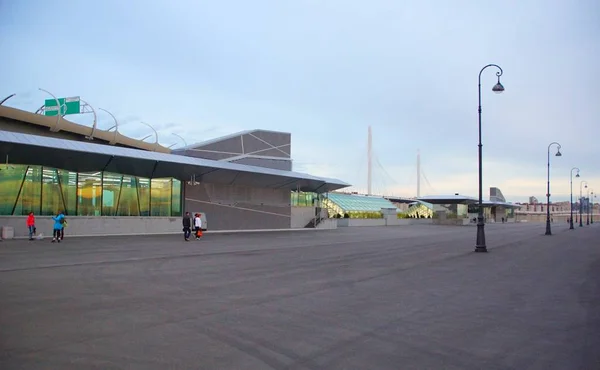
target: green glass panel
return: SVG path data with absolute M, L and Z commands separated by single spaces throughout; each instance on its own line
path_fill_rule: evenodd
M 103 202 L 102 209 L 102 215 L 107 216 L 113 216 L 117 215 L 117 203 L 119 198 L 123 176 L 119 174 L 104 172 L 103 175 L 102 202 Z
M 182 186 L 181 181 L 177 180 L 178 179 L 173 179 L 172 182 L 172 211 L 171 216 L 180 216 L 182 215 L 181 204 L 181 192 Z
M 66 215 L 76 215 L 77 191 L 77 174 L 78 173 L 59 169 L 58 172 L 58 178 L 60 182 L 60 186 L 62 190 L 63 195 L 62 200 L 64 204 L 64 210 Z
M 151 216 L 170 216 L 171 210 L 171 179 L 152 179 L 151 182 L 150 194 L 151 202 Z
M 137 178 L 129 176 L 123 176 L 122 185 L 119 195 L 117 199 L 117 216 L 139 216 L 140 214 L 139 210 Z
M 11 215 L 22 183 L 27 171 L 27 165 L 0 165 L 0 215 Z
M 101 216 L 101 202 L 102 188 L 101 184 L 102 180 L 101 176 L 101 172 L 93 172 L 91 173 L 79 173 L 77 188 L 77 214 L 81 216 Z
M 138 191 L 139 204 L 140 216 L 149 216 L 150 196 L 150 180 L 146 178 L 139 178 L 137 183 L 138 187 L 137 191 Z
M 59 183 L 58 174 L 56 169 L 48 167 L 42 167 L 42 190 L 41 215 L 56 215 L 60 210 L 64 211 L 64 204 L 63 204 L 61 191 Z
M 41 174 L 41 166 L 29 166 L 17 204 L 14 215 L 28 215 L 30 211 L 36 215 L 40 215 Z

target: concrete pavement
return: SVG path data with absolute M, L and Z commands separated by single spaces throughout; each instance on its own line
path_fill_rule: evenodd
M 176 236 L 142 237 L 73 238 L 56 245 L 45 241 L 6 241 L 0 245 L 0 369 L 363 369 L 599 369 L 600 361 L 600 223 L 570 231 L 567 224 L 553 224 L 554 235 L 546 238 L 544 224 L 491 224 L 486 226 L 489 254 L 474 254 L 475 228 L 433 226 L 344 228 L 332 231 L 211 235 L 199 242 L 186 242 Z

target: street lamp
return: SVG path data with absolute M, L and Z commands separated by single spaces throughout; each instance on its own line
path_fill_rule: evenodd
M 498 69 L 496 73 L 498 80 L 497 84 L 492 89 L 493 92 L 500 93 L 505 90 L 503 86 L 500 82 L 500 77 L 503 73 L 502 68 L 495 64 L 489 64 L 484 66 L 479 73 L 478 84 L 478 119 L 479 137 L 478 152 L 479 186 L 479 203 L 477 223 L 477 235 L 475 252 L 487 252 L 487 248 L 485 238 L 483 204 L 483 195 L 482 172 L 482 152 L 481 115 L 482 111 L 481 104 L 481 75 L 484 70 L 489 67 L 494 67 Z
M 590 225 L 590 209 L 589 205 L 590 197 L 590 190 L 587 185 L 586 187 L 587 189 L 587 199 L 586 206 L 587 204 L 586 221 L 586 225 Z
M 594 223 L 593 219 L 594 207 L 594 198 L 596 197 L 592 189 L 591 194 L 591 209 L 590 213 L 591 217 L 590 218 L 590 223 L 592 224 Z
M 558 142 L 553 142 L 548 145 L 547 178 L 547 211 L 546 230 L 545 235 L 552 235 L 551 230 L 551 226 L 550 203 L 550 149 L 552 145 L 557 145 L 557 153 L 554 155 L 558 157 L 563 155 L 560 153 L 561 146 Z
M 576 167 L 575 167 L 571 169 L 570 186 L 571 193 L 570 196 L 570 229 L 574 229 L 573 218 L 573 170 L 577 170 L 576 178 L 580 177 L 580 169 Z
M 580 183 L 580 193 L 579 212 L 579 226 L 582 227 L 583 227 L 582 216 L 583 216 L 583 212 L 582 193 L 582 187 L 584 182 L 586 184 L 585 187 L 586 189 L 587 187 L 587 181 L 583 180 Z

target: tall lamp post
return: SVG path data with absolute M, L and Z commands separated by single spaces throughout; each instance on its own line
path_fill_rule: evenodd
M 574 229 L 573 216 L 573 170 L 577 170 L 576 178 L 580 177 L 580 169 L 576 167 L 571 168 L 570 185 L 570 229 Z
M 489 64 L 484 66 L 479 73 L 478 82 L 478 122 L 479 134 L 478 155 L 479 189 L 479 194 L 477 228 L 477 232 L 475 252 L 487 252 L 487 248 L 485 239 L 483 203 L 482 165 L 482 135 L 481 130 L 482 124 L 481 115 L 482 111 L 481 102 L 481 76 L 484 70 L 489 67 L 494 67 L 498 69 L 496 75 L 498 80 L 496 85 L 493 86 L 492 91 L 499 94 L 505 90 L 503 86 L 500 82 L 500 77 L 503 73 L 502 68 L 495 64 Z
M 591 203 L 590 219 L 590 223 L 592 224 L 594 223 L 593 219 L 594 205 L 594 200 L 595 196 L 593 190 L 591 192 L 591 199 L 590 197 Z
M 561 151 L 560 153 L 561 146 L 558 142 L 553 142 L 548 145 L 547 176 L 547 211 L 546 230 L 545 235 L 552 235 L 551 229 L 551 225 L 550 202 L 550 149 L 552 145 L 557 145 L 557 152 L 554 156 L 562 156 Z
M 586 206 L 587 210 L 586 215 L 586 225 L 590 225 L 590 202 L 589 204 L 590 198 L 590 190 L 588 186 L 586 186 L 587 190 L 587 199 Z
M 579 226 L 582 227 L 583 227 L 582 217 L 583 215 L 583 204 L 582 199 L 583 201 L 582 195 L 583 183 L 586 183 L 585 188 L 587 188 L 587 181 L 583 180 L 580 183 L 580 193 L 579 212 Z

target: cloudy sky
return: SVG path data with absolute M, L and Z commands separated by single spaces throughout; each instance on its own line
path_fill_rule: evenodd
M 149 129 L 138 122 L 145 121 L 158 128 L 162 145 L 179 143 L 173 132 L 185 136 L 188 142 L 200 141 L 246 129 L 259 128 L 292 132 L 292 153 L 297 171 L 342 179 L 355 185 L 355 190 L 366 191 L 368 126 L 373 127 L 373 192 L 407 196 L 416 196 L 416 155 L 420 149 L 423 173 L 421 195 L 457 193 L 477 196 L 477 76 L 482 67 L 493 62 L 503 67 L 505 92 L 497 96 L 490 90 L 496 82 L 495 70 L 489 68 L 482 74 L 484 169 L 484 187 L 499 186 L 509 201 L 522 201 L 533 194 L 541 200 L 545 196 L 547 145 L 559 140 L 564 156 L 552 159 L 553 200 L 568 200 L 570 168 L 578 166 L 583 179 L 600 192 L 598 144 L 600 137 L 600 3 L 596 0 L 559 1 L 525 0 L 488 1 L 476 0 L 369 0 L 280 0 L 162 1 L 0 0 L 0 95 L 19 94 L 6 105 L 35 111 L 47 96 L 38 90 L 39 86 L 59 96 L 80 96 L 94 107 L 108 109 L 121 121 L 123 133 L 136 138 L 147 136 Z M 112 126 L 110 116 L 99 111 L 99 128 Z M 91 125 L 91 115 L 80 115 L 72 120 Z M 579 192 L 579 180 L 574 187 Z

